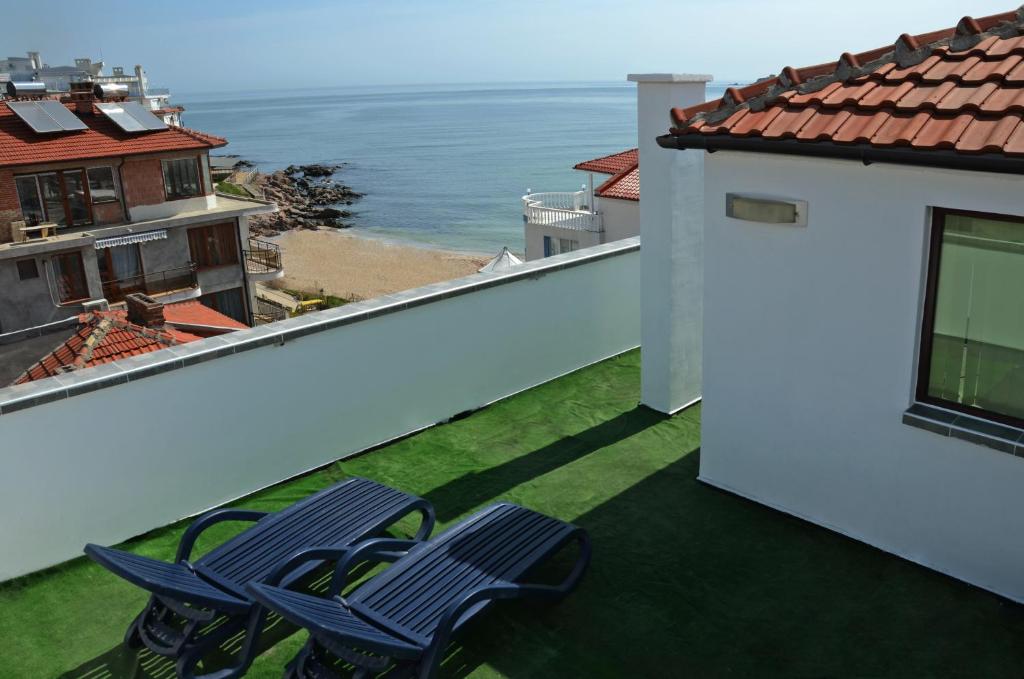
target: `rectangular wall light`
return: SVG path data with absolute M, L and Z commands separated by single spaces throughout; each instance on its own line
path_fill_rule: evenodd
M 746 221 L 775 224 L 807 225 L 807 203 L 803 201 L 794 201 L 764 198 L 728 193 L 726 197 L 726 216 Z

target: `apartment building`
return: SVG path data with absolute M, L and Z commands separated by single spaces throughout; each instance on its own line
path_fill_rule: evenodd
M 640 193 L 638 150 L 635 148 L 579 163 L 572 169 L 586 173 L 587 182 L 580 191 L 572 192 L 557 192 L 529 193 L 523 199 L 525 253 L 528 261 L 640 235 L 639 199 Z M 595 188 L 595 174 L 599 176 L 599 182 Z
M 9 96 L 0 103 L 0 290 L 0 335 L 65 319 L 90 310 L 121 304 L 128 293 L 140 292 L 166 303 L 192 298 L 240 322 L 251 324 L 253 301 L 250 282 L 282 276 L 280 253 L 275 245 L 249 238 L 248 217 L 277 210 L 273 203 L 216 195 L 209 168 L 209 150 L 226 146 L 226 139 L 166 124 L 137 103 L 122 97 L 102 97 L 104 90 L 86 81 L 72 84 L 71 102 L 49 99 L 29 84 L 8 83 Z

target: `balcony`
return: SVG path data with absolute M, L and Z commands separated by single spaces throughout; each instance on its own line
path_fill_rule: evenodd
M 254 300 L 251 326 L 255 326 L 284 320 L 289 317 L 288 311 L 284 308 L 263 299 L 258 296 Z
M 249 238 L 247 248 L 243 252 L 247 276 L 250 280 L 263 281 L 275 279 L 283 277 L 284 273 L 282 258 L 280 248 L 277 244 L 255 238 Z
M 172 296 L 179 299 L 191 298 L 198 294 L 198 284 L 196 264 L 190 263 L 184 266 L 161 271 L 144 273 L 139 275 L 102 281 L 103 294 L 109 303 L 122 302 L 127 294 L 140 292 L 153 297 L 163 297 Z
M 529 193 L 522 197 L 524 218 L 527 223 L 590 232 L 600 232 L 602 228 L 601 215 L 586 205 L 586 191 L 576 192 L 561 192 Z
M 1024 628 L 1024 612 L 997 597 L 794 518 L 703 485 L 696 480 L 700 450 L 700 407 L 668 419 L 639 407 L 639 353 L 632 352 L 530 390 L 461 419 L 246 498 L 239 505 L 272 512 L 348 474 L 378 479 L 427 498 L 437 508 L 439 524 L 446 525 L 497 499 L 509 499 L 586 527 L 594 542 L 594 559 L 581 587 L 558 606 L 501 603 L 452 646 L 440 677 L 650 677 L 675 675 L 681 667 L 691 676 L 1018 676 L 1024 654 L 1018 640 Z M 82 558 L 0 588 L 6 633 L 0 636 L 0 663 L 6 676 L 174 677 L 173 664 L 148 652 L 139 658 L 119 644 L 124 628 L 145 601 L 140 591 Z M 306 637 L 276 618 L 263 639 L 275 649 L 259 657 L 247 677 L 280 677 L 282 664 L 296 653 Z M 125 544 L 124 548 L 158 558 L 171 558 L 187 520 Z

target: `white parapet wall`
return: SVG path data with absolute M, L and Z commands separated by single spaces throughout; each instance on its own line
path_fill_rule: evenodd
M 276 323 L 0 391 L 0 516 L 0 581 L 78 557 L 86 542 L 112 544 L 229 501 L 307 471 L 508 396 L 640 345 L 640 240 L 631 239 L 521 265 L 508 274 L 480 274 Z

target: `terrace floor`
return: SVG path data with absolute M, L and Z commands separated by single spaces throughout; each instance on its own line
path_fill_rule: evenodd
M 239 505 L 276 510 L 349 474 L 368 477 L 429 498 L 445 525 L 496 499 L 508 499 L 579 524 L 590 532 L 594 545 L 593 563 L 579 590 L 556 607 L 513 603 L 491 611 L 460 640 L 445 666 L 444 677 L 807 676 L 987 676 L 1022 676 L 1024 667 L 1024 608 L 815 526 L 698 483 L 700 408 L 667 419 L 638 406 L 640 354 L 632 352 L 512 397 L 466 417 L 249 497 Z M 147 661 L 135 674 L 116 664 L 123 630 L 144 602 L 144 594 L 88 561 L 80 560 L 0 586 L 0 675 L 13 677 L 86 676 L 172 677 L 166 666 Z M 283 664 L 299 649 L 305 634 L 296 632 L 263 654 L 248 673 L 252 677 L 280 677 Z M 162 558 L 172 558 L 182 523 L 129 542 L 127 548 Z

